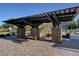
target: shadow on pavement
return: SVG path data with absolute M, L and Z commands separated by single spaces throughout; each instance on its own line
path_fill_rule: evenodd
M 64 39 L 62 43 L 60 44 L 56 44 L 53 46 L 51 47 L 59 48 L 60 49 L 69 50 L 78 51 L 79 53 L 79 40 L 75 39 Z
M 39 41 L 51 42 L 52 42 L 52 41 L 51 37 L 40 37 L 40 40 Z
M 22 44 L 23 41 L 17 39 L 20 39 L 15 37 L 17 36 L 13 35 L 12 36 L 0 37 L 0 38 L 5 40 L 9 40 L 15 43 Z

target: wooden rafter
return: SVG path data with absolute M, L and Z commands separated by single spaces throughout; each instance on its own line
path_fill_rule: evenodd
M 30 16 L 22 17 L 23 18 L 18 18 L 15 20 L 9 20 L 4 22 L 8 23 L 17 24 L 18 23 L 22 23 L 27 24 L 25 23 L 29 24 L 27 23 L 33 23 L 33 21 L 37 23 L 39 23 L 43 22 L 41 23 L 46 22 L 50 22 L 50 20 L 53 22 L 58 22 L 67 21 L 71 21 L 79 12 L 79 6 L 76 7 L 68 8 L 60 10 L 49 12 L 38 14 Z

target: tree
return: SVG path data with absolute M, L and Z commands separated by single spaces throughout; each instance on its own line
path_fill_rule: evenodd
M 78 27 L 79 29 L 79 19 L 77 19 Z
M 8 28 L 12 27 L 13 29 L 14 26 L 10 24 L 8 24 L 6 23 L 1 26 L 4 28 Z
M 78 28 L 78 24 L 77 21 L 73 21 L 75 20 L 71 21 L 71 29 L 77 29 Z
M 69 24 L 67 29 L 77 29 L 78 28 L 78 24 L 76 20 L 75 22 L 74 20 L 69 23 L 71 24 Z
M 67 29 L 71 29 L 71 24 L 70 26 L 69 24 Z
M 2 27 L 4 28 L 8 28 L 9 26 L 9 24 L 3 24 Z
M 28 31 L 29 30 L 32 28 L 30 25 L 26 25 L 25 27 Z

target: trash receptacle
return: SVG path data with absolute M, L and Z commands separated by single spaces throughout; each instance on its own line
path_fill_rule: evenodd
M 70 38 L 70 34 L 68 32 L 66 35 L 66 38 Z

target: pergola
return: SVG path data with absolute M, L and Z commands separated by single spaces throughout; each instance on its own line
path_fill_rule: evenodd
M 79 6 L 76 7 L 68 8 L 60 10 L 48 12 L 43 13 L 30 16 L 23 17 L 9 20 L 4 21 L 4 22 L 15 25 L 18 27 L 17 32 L 17 37 L 21 38 L 25 38 L 25 26 L 27 25 L 31 25 L 32 27 L 31 32 L 31 36 L 32 34 L 34 38 L 38 40 L 40 39 L 39 35 L 39 31 L 38 26 L 43 23 L 46 23 L 51 22 L 53 26 L 52 31 L 52 41 L 56 43 L 62 42 L 62 37 L 61 32 L 62 30 L 59 25 L 61 22 L 71 21 L 72 20 L 78 15 L 79 11 Z

